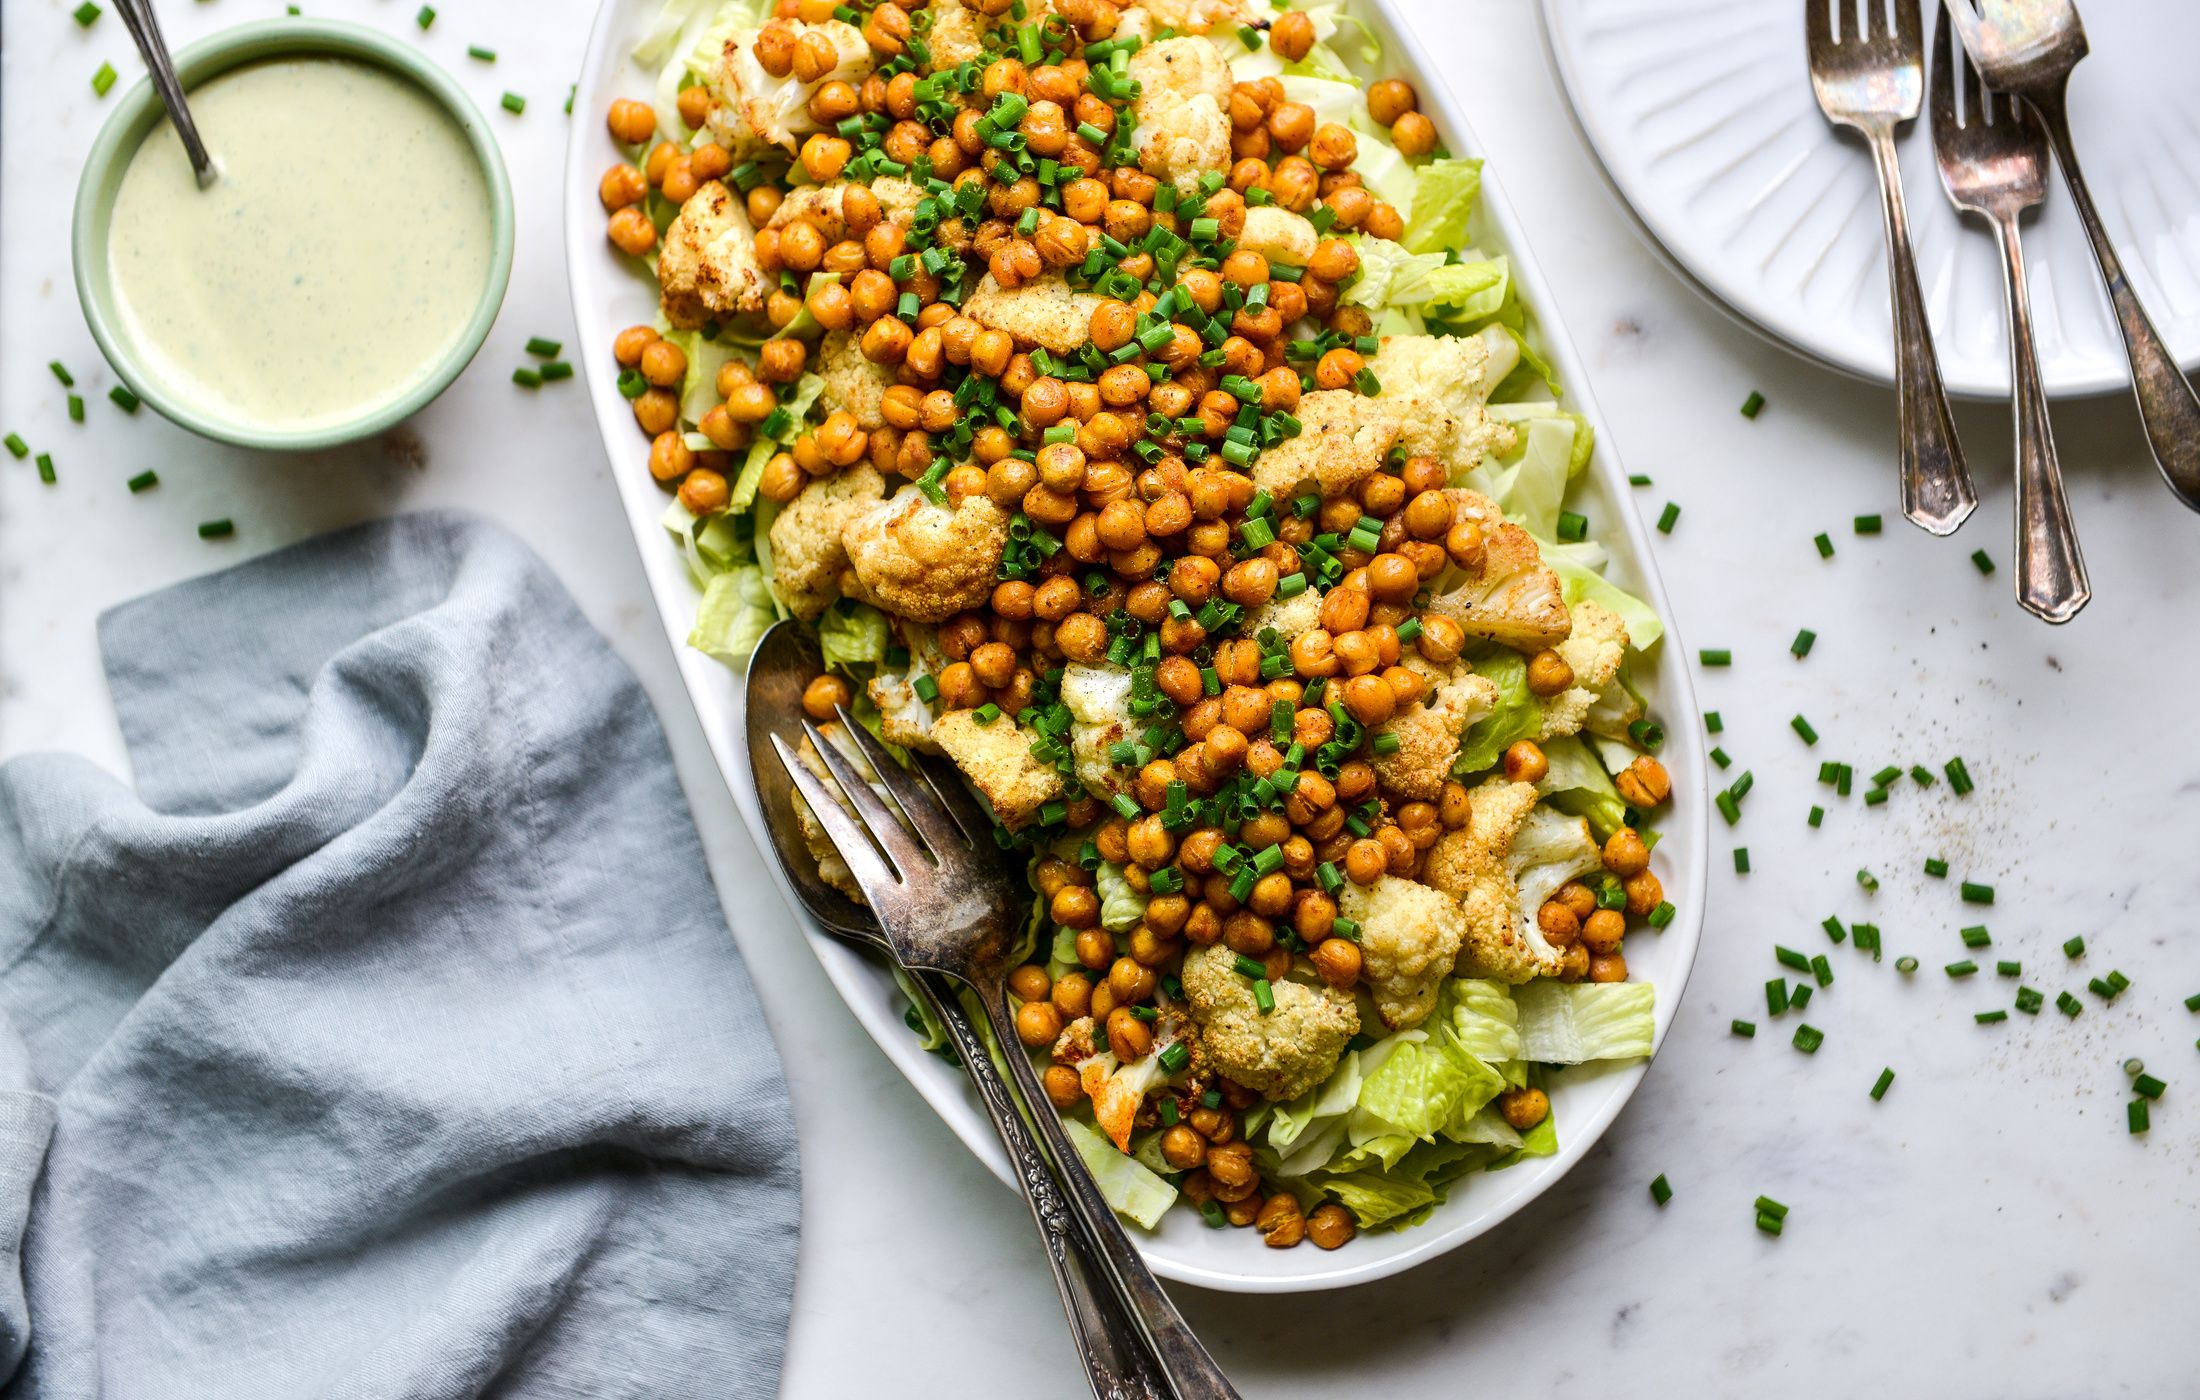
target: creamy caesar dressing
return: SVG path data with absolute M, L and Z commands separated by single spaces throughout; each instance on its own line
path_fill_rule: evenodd
M 107 239 L 112 281 L 123 318 L 152 368 L 172 390 L 220 414 L 268 427 L 307 428 L 342 421 L 400 396 L 424 379 L 460 339 L 480 300 L 492 258 L 492 207 L 487 182 L 465 133 L 431 94 L 379 65 L 341 58 L 307 57 L 256 63 L 215 76 L 189 94 L 195 120 L 220 169 L 220 180 L 201 192 L 172 124 L 162 121 L 135 152 L 119 185 Z

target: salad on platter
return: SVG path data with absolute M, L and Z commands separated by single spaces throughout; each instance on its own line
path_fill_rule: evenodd
M 1251 0 L 671 0 L 634 55 L 657 82 L 606 113 L 618 157 L 600 180 L 610 242 L 652 275 L 660 310 L 608 346 L 667 502 L 664 525 L 700 592 L 691 645 L 739 669 L 766 628 L 789 616 L 815 629 L 824 665 L 802 702 L 832 740 L 844 711 L 899 752 L 944 755 L 990 807 L 1003 859 L 1027 864 L 1034 900 L 1025 958 L 1010 979 L 1018 1035 L 1085 1160 L 1121 1215 L 1149 1228 L 1177 1204 L 1282 1249 L 1415 1224 L 1476 1175 L 1557 1150 L 1551 1076 L 1652 1052 L 1656 989 L 1630 977 L 1624 943 L 1672 922 L 1652 853 L 1671 784 L 1632 667 L 1664 634 L 1652 608 L 1604 576 L 1607 556 L 1568 501 L 1595 448 L 1589 424 L 1566 409 L 1504 256 L 1478 247 L 1480 162 L 1451 156 L 1407 81 L 1359 81 L 1341 54 L 1381 58 L 1346 6 Z M 862 898 L 811 815 L 795 812 L 823 877 Z M 950 1053 L 914 1001 L 911 1032 Z

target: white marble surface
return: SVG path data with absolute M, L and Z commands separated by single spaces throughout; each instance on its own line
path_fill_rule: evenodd
M 2008 597 L 2008 432 L 1998 411 L 1960 411 L 1986 503 L 1956 542 L 1932 542 L 1897 521 L 1890 462 L 1892 400 L 1770 350 L 1694 299 L 1645 253 L 1596 179 L 1547 73 L 1530 0 L 1423 0 L 1409 9 L 1435 53 L 1460 56 L 1455 79 L 1543 260 L 1631 466 L 1656 477 L 1640 507 L 1684 506 L 1660 558 L 1691 644 L 1733 648 L 1736 664 L 1701 680 L 1737 765 L 1757 774 L 1741 828 L 1756 873 L 1716 873 L 1707 941 L 1679 1019 L 1640 1095 L 1584 1167 L 1510 1223 L 1443 1262 L 1330 1298 L 1239 1299 L 1184 1291 L 1184 1306 L 1251 1397 L 1380 1394 L 2180 1395 L 2192 1392 L 2200 1341 L 2179 1316 L 2195 1242 L 2200 1020 L 2180 1005 L 2200 984 L 2189 928 L 2200 885 L 2200 747 L 2191 730 L 2200 523 L 2163 494 L 2123 400 L 2066 405 L 2057 416 L 2097 591 L 2093 609 L 2060 633 L 2028 620 Z M 424 43 L 490 107 L 507 86 L 531 97 L 525 117 L 498 114 L 522 225 L 510 300 L 487 351 L 448 395 L 383 445 L 313 460 L 228 452 L 114 407 L 68 280 L 68 214 L 78 163 L 103 113 L 86 80 L 104 58 L 134 80 L 138 65 L 113 14 L 80 31 L 63 0 L 7 0 L 0 75 L 0 425 L 55 455 L 59 485 L 0 457 L 0 755 L 62 747 L 122 765 L 94 649 L 98 611 L 142 591 L 362 517 L 459 505 L 507 522 L 547 557 L 655 697 L 792 1078 L 806 1167 L 805 1237 L 784 1393 L 1071 1397 L 1077 1382 L 1020 1209 L 927 1112 L 861 1033 L 777 913 L 693 720 L 647 598 L 579 392 L 524 393 L 505 381 L 529 334 L 570 338 L 555 221 L 563 94 L 586 35 L 588 4 L 448 4 Z M 1805 827 L 1819 757 L 1938 764 L 1959 752 L 1979 783 L 1968 801 L 1902 782 L 1886 807 L 1834 802 L 1822 831 Z M 1762 1011 L 1773 942 L 1831 954 L 1838 978 L 1809 1009 L 1825 1048 L 1806 1058 Z M 2028 985 L 2077 993 L 2086 1010 L 1975 1026 L 1970 1013 L 2011 1001 L 1993 956 L 2022 959 Z M 2136 1054 L 2171 1085 L 2145 1138 L 2125 1133 L 2123 1059 Z M 216 0 L 163 8 L 177 42 L 282 7 Z M 1828 912 L 1881 924 L 1888 960 L 1874 968 L 1817 930 Z M 1932 853 L 1999 890 L 1992 910 L 1971 910 L 1917 868 Z M 412 34 L 413 0 L 325 0 L 308 7 Z M 1966 954 L 1954 931 L 1982 913 L 1995 933 L 1981 976 L 1953 984 L 1938 968 Z M 89 423 L 73 426 L 44 363 L 60 356 L 88 389 Z M 1751 1228 L 1759 1191 L 1792 1205 L 1784 1238 Z M 2112 1007 L 2083 989 L 2113 966 L 2134 984 Z M 234 516 L 235 539 L 202 543 L 194 523 Z M 1824 737 L 1807 752 L 1786 725 L 1801 709 Z M 1848 532 L 1861 511 L 1889 517 L 1880 539 Z M 133 499 L 122 482 L 150 465 L 163 483 Z M 1882 1104 L 1866 1096 L 1882 1064 L 1901 1076 Z M 1754 424 L 1734 412 L 1751 387 L 1770 401 Z M 1663 1171 L 1677 1195 L 1658 1211 L 1644 1186 Z M 1966 556 L 1983 545 L 2003 568 L 1982 580 Z M 1803 626 L 1820 634 L 1807 662 L 1786 653 Z M 1840 553 L 1821 563 L 1809 538 L 1824 528 Z M 468 42 L 499 49 L 494 68 L 466 59 Z M 1733 1016 L 1760 1022 L 1754 1042 L 1729 1036 Z M 2058 946 L 2079 932 L 2089 952 L 2072 966 Z

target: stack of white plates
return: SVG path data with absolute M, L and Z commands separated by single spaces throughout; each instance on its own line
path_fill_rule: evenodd
M 1613 185 L 1662 254 L 1709 297 L 1770 338 L 1856 376 L 1891 382 L 1893 352 L 1878 192 L 1868 151 L 1822 119 L 1808 82 L 1801 0 L 1542 0 L 1549 47 L 1585 135 Z M 2181 364 L 2200 364 L 2200 93 L 2189 73 L 2200 46 L 2200 5 L 2152 0 L 2089 0 L 2081 6 L 2093 50 L 2072 77 L 2072 127 L 2095 199 L 2132 283 Z M 1920 271 L 1948 389 L 1969 397 L 2007 397 L 2009 375 L 1999 259 L 1984 225 L 1959 220 L 1939 184 L 1926 117 L 1901 133 L 1901 159 Z M 2051 394 L 2080 396 L 2124 389 L 2128 366 L 2082 229 L 2059 182 L 2026 237 L 2044 378 Z

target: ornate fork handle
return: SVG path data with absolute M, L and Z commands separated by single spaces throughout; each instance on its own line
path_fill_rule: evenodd
M 1170 1400 L 1171 1393 L 1137 1327 L 1106 1288 L 1104 1266 L 1092 1256 L 1041 1150 L 953 990 L 938 974 L 920 973 L 914 978 L 954 1044 L 1011 1159 L 1025 1199 L 1041 1235 L 1050 1268 L 1096 1400 Z M 1034 1116 L 1052 1116 L 1043 1099 L 1034 1101 Z
M 1891 124 L 1882 123 L 1861 127 L 1872 150 L 1882 197 L 1896 347 L 1896 381 L 1904 516 L 1936 536 L 1953 534 L 1979 503 L 1954 426 L 1919 285 Z
M 2126 347 L 2141 418 L 2160 471 L 2174 493 L 2189 507 L 2200 511 L 2200 401 L 2136 296 L 2097 212 L 2081 170 L 2068 127 L 2064 84 L 2049 89 L 2027 91 L 2023 95 L 2045 128 L 2102 275 Z
M 2029 294 L 2017 214 L 2011 212 L 1993 217 L 2004 263 L 2012 355 L 2013 399 L 2018 456 L 2017 584 L 2020 604 L 2044 620 L 2060 624 L 2073 618 L 2091 598 L 2088 578 L 2066 498 L 2039 368 L 2029 305 Z

